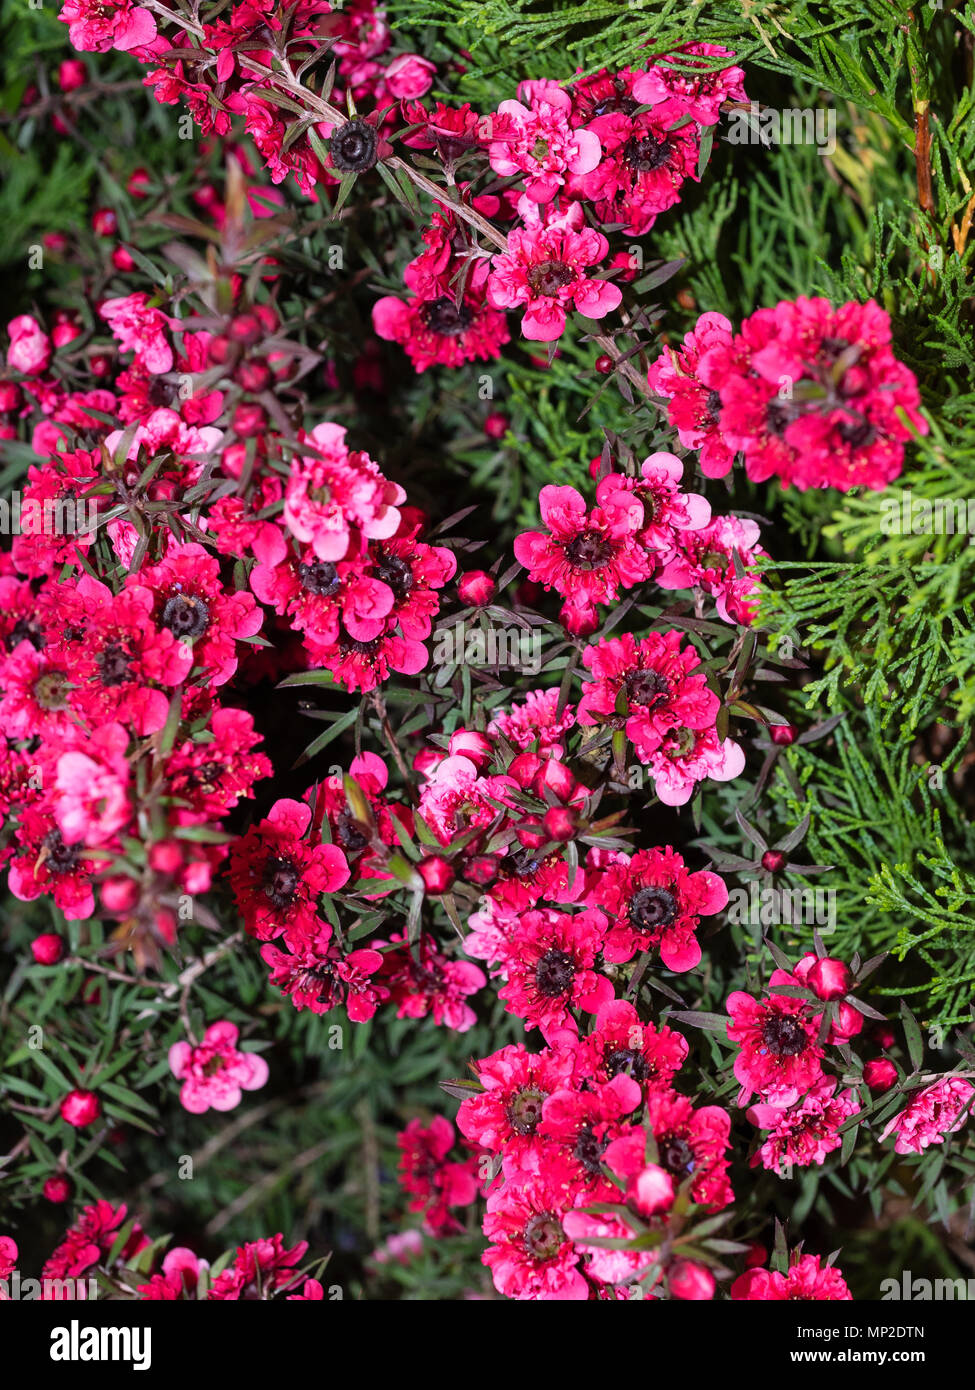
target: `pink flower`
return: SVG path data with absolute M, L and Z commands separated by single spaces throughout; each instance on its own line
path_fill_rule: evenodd
M 788 1272 L 784 1275 L 759 1268 L 749 1269 L 734 1282 L 731 1288 L 731 1299 L 738 1301 L 851 1301 L 852 1297 L 840 1270 L 830 1265 L 821 1265 L 821 1257 L 809 1255 L 801 1256 L 794 1252 Z
M 896 1135 L 895 1150 L 898 1154 L 921 1153 L 932 1144 L 942 1144 L 946 1136 L 961 1129 L 969 1117 L 970 1102 L 975 1090 L 970 1081 L 957 1077 L 948 1076 L 912 1095 L 907 1106 L 890 1120 L 880 1137 L 885 1140 L 892 1132 Z
M 7 365 L 13 370 L 28 375 L 39 375 L 46 370 L 50 362 L 52 351 L 51 341 L 34 318 L 28 315 L 22 315 L 13 319 L 7 326 L 11 341 L 7 353 Z
M 518 95 L 530 103 L 526 107 L 521 100 L 506 100 L 500 104 L 497 115 L 486 120 L 492 137 L 487 151 L 492 169 L 504 178 L 520 173 L 525 175 L 525 188 L 529 198 L 538 203 L 549 202 L 562 185 L 566 172 L 582 176 L 596 167 L 601 157 L 599 137 L 583 127 L 573 129 L 569 120 L 572 104 L 571 97 L 556 83 L 548 80 L 521 83 Z
M 395 535 L 402 519 L 396 506 L 405 500 L 405 492 L 400 486 L 384 478 L 375 462 L 364 453 L 349 450 L 345 443 L 346 429 L 326 422 L 302 437 L 316 452 L 297 456 L 291 462 L 291 474 L 286 486 L 284 516 L 286 524 L 298 540 L 309 543 L 319 559 L 333 562 L 344 558 L 350 542 L 350 527 L 355 526 L 368 538 L 385 539 Z
M 174 361 L 173 352 L 165 333 L 169 321 L 158 308 L 151 306 L 148 294 L 135 293 L 125 297 L 107 300 L 101 306 L 100 312 L 124 351 L 133 351 L 139 364 L 150 374 L 158 375 L 171 371 Z
M 749 1120 L 761 1129 L 768 1131 L 768 1136 L 750 1162 L 753 1167 L 760 1163 L 767 1169 L 778 1171 L 785 1165 L 807 1166 L 822 1164 L 826 1156 L 842 1144 L 839 1127 L 859 1110 L 855 1091 L 837 1092 L 837 1082 L 822 1076 L 801 1098 L 786 1106 L 773 1103 L 762 1103 L 752 1106 L 747 1112 Z
M 540 531 L 523 532 L 514 538 L 515 556 L 527 570 L 529 578 L 559 593 L 573 609 L 581 610 L 616 599 L 620 590 L 649 579 L 654 568 L 636 533 L 644 520 L 644 508 L 634 494 L 619 490 L 604 492 L 599 505 L 589 512 L 582 496 L 572 487 L 545 485 L 539 495 L 541 517 L 550 534 Z
M 66 0 L 58 18 L 69 25 L 69 37 L 73 46 L 80 51 L 105 52 L 112 48 L 123 51 L 148 45 L 157 37 L 156 22 L 148 9 L 131 5 L 131 0 Z
M 385 82 L 391 96 L 399 100 L 414 100 L 422 96 L 430 89 L 436 70 L 435 64 L 416 54 L 409 53 L 399 55 L 384 69 Z
M 718 516 L 701 529 L 681 531 L 676 552 L 655 580 L 663 589 L 700 588 L 713 597 L 719 615 L 725 622 L 750 624 L 758 610 L 757 598 L 760 588 L 760 562 L 768 556 L 758 543 L 759 529 L 757 522 L 732 516 Z
M 527 911 L 520 918 L 500 957 L 509 979 L 499 993 L 508 1011 L 525 1019 L 526 1028 L 539 1027 L 548 1041 L 575 1029 L 572 1008 L 594 1013 L 614 996 L 611 982 L 593 968 L 606 930 L 606 918 L 599 912 L 591 909 L 574 915 L 549 909 Z
M 783 1105 L 791 1104 L 821 1078 L 823 1050 L 818 1040 L 822 1013 L 813 1011 L 809 1002 L 797 996 L 770 993 L 764 1000 L 757 1000 L 745 992 L 735 991 L 728 997 L 727 1006 L 731 1019 L 727 1025 L 727 1037 L 741 1046 L 734 1064 L 734 1074 L 742 1086 L 741 1103 L 745 1103 L 754 1091 L 767 1096 L 771 1093 Z M 771 990 L 777 984 L 797 985 L 797 977 L 777 969 L 769 980 Z
M 580 231 L 551 228 L 513 229 L 509 235 L 507 252 L 494 257 L 487 292 L 489 302 L 500 310 L 526 306 L 522 322 L 522 335 L 531 340 L 552 341 L 564 332 L 567 310 L 573 308 L 590 319 L 600 319 L 621 304 L 622 294 L 616 285 L 589 276 L 586 268 L 602 261 L 608 253 L 608 242 L 602 234 L 587 227 Z
M 603 910 L 611 920 L 603 951 L 606 960 L 613 963 L 627 962 L 638 953 L 658 946 L 664 966 L 677 972 L 692 969 L 701 960 L 701 949 L 695 934 L 701 916 L 715 914 L 728 903 L 728 891 L 722 878 L 706 869 L 690 873 L 680 856 L 668 847 L 639 850 L 632 858 L 618 851 L 606 855 L 586 902 Z
M 200 1045 L 182 1041 L 173 1044 L 168 1055 L 170 1069 L 175 1077 L 183 1082 L 179 1097 L 184 1108 L 192 1114 L 201 1114 L 211 1108 L 223 1112 L 232 1110 L 241 1102 L 242 1092 L 256 1090 L 267 1083 L 269 1072 L 267 1062 L 257 1053 L 239 1051 L 236 1047 L 239 1030 L 233 1023 L 225 1020 L 208 1026 Z
M 57 761 L 54 814 L 64 842 L 69 845 L 81 842 L 93 847 L 105 844 L 132 816 L 132 807 L 129 796 L 129 768 L 126 756 L 130 737 L 122 725 L 114 723 L 95 730 L 88 745 L 96 756 L 78 751 L 69 751 L 61 754 Z
M 709 365 L 715 357 L 721 364 L 730 353 L 733 340 L 732 324 L 724 315 L 708 311 L 700 316 L 693 330 L 687 332 L 679 348 L 667 347 L 648 370 L 648 383 L 653 391 L 669 400 L 668 417 L 670 425 L 675 426 L 681 445 L 699 450 L 700 469 L 708 477 L 719 477 L 729 473 L 736 453 L 725 441 L 719 426 L 721 395 L 709 382 Z M 725 374 L 719 370 L 717 381 Z
M 585 649 L 582 660 L 593 676 L 580 699 L 578 717 L 580 725 L 605 723 L 624 728 L 641 761 L 647 762 L 662 746 L 668 734 L 690 735 L 695 731 L 713 729 L 720 700 L 707 686 L 707 673 L 698 670 L 701 658 L 691 645 L 684 646 L 681 631 L 674 629 L 662 634 L 654 632 L 639 640 L 627 632 L 620 638 L 606 639 Z M 621 695 L 625 703 L 625 714 L 617 711 Z
M 585 1300 L 588 1296 L 587 1284 L 578 1268 L 582 1256 L 562 1225 L 572 1199 L 567 1187 L 553 1176 L 528 1175 L 516 1183 L 510 1182 L 489 1196 L 483 1231 L 491 1243 L 482 1256 L 483 1262 L 491 1269 L 495 1285 L 502 1294 L 520 1300 Z

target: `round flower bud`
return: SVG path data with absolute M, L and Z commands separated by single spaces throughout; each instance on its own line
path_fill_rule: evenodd
M 101 1113 L 100 1101 L 94 1093 L 88 1090 L 76 1089 L 68 1093 L 63 1099 L 60 1105 L 60 1116 L 69 1124 L 77 1128 L 88 1126 L 96 1120 Z
M 417 867 L 418 872 L 424 883 L 427 892 L 434 895 L 439 895 L 448 892 L 454 881 L 455 875 L 450 865 L 445 859 L 435 856 L 431 856 L 421 860 Z
M 796 726 L 789 724 L 776 724 L 769 727 L 769 735 L 772 743 L 781 746 L 790 746 L 796 739 L 798 732 Z
M 484 420 L 484 433 L 493 440 L 501 440 L 506 434 L 510 424 L 508 417 L 501 413 L 495 411 Z
M 572 839 L 575 833 L 578 820 L 578 814 L 572 807 L 550 807 L 543 818 L 543 825 L 550 839 L 562 842 L 566 842 Z
M 706 1301 L 712 1299 L 715 1291 L 715 1281 L 709 1270 L 702 1265 L 686 1260 L 679 1260 L 673 1266 L 668 1277 L 668 1286 L 672 1297 L 690 1301 Z
M 64 943 L 61 937 L 56 933 L 44 933 L 35 938 L 31 946 L 32 953 L 37 964 L 44 965 L 53 965 L 60 961 L 64 955 Z
M 816 961 L 809 970 L 807 978 L 809 986 L 820 1000 L 833 1000 L 843 998 L 849 991 L 852 980 L 852 975 L 847 965 L 839 959 L 827 957 Z
M 484 571 L 468 571 L 459 577 L 457 583 L 458 595 L 462 603 L 474 606 L 482 606 L 491 602 L 496 592 L 496 584 L 494 578 Z
M 867 1061 L 863 1068 L 863 1080 L 874 1094 L 882 1094 L 891 1088 L 896 1082 L 898 1076 L 896 1066 L 888 1058 L 876 1058 Z
M 52 1203 L 61 1204 L 69 1200 L 73 1191 L 73 1184 L 65 1174 L 52 1174 L 44 1182 L 42 1191 L 45 1198 Z

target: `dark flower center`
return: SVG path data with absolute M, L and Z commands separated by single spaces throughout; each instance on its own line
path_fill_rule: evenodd
M 301 878 L 300 872 L 293 862 L 283 857 L 270 857 L 265 863 L 262 882 L 265 895 L 275 908 L 283 909 L 294 901 Z
M 402 601 L 406 599 L 414 587 L 414 576 L 411 566 L 404 558 L 381 551 L 377 558 L 378 577 L 391 588 L 397 600 Z
M 716 423 L 718 420 L 720 411 L 722 407 L 722 402 L 720 394 L 717 390 L 710 390 L 707 397 L 706 409 L 712 421 Z
M 672 924 L 678 914 L 678 904 L 675 896 L 663 888 L 653 887 L 644 887 L 637 892 L 629 903 L 628 915 L 630 923 L 637 931 L 652 932 Z
M 129 671 L 129 659 L 121 645 L 115 642 L 108 642 L 96 658 L 103 686 L 108 687 L 114 687 L 120 685 L 127 679 Z
M 351 653 L 369 657 L 373 656 L 379 649 L 383 640 L 382 636 L 376 638 L 369 641 L 361 641 L 354 639 L 344 631 L 340 634 L 339 643 L 340 649 L 344 655 Z
M 334 594 L 342 585 L 338 576 L 336 566 L 330 562 L 322 560 L 316 560 L 309 563 L 300 563 L 298 567 L 298 578 L 305 591 L 315 596 L 324 597 Z
M 526 1225 L 523 1238 L 525 1247 L 529 1254 L 537 1260 L 542 1261 L 554 1258 L 560 1250 L 564 1240 L 564 1235 L 562 1227 L 556 1216 L 550 1212 L 534 1216 Z
M 210 616 L 207 604 L 197 596 L 178 593 L 171 596 L 165 603 L 162 614 L 162 625 L 167 628 L 178 638 L 196 638 L 203 634 L 209 626 Z
M 148 390 L 148 398 L 150 403 L 157 407 L 169 407 L 176 396 L 178 390 L 175 384 L 167 381 L 160 377 L 153 377 Z
M 427 328 L 441 336 L 458 336 L 467 330 L 473 320 L 473 311 L 465 304 L 458 305 L 447 296 L 442 296 L 437 299 L 425 303 L 420 310 L 420 316 Z
M 378 142 L 375 129 L 364 120 L 353 119 L 337 129 L 329 140 L 329 152 L 333 166 L 341 172 L 361 173 L 373 167 L 377 161 Z
M 682 1177 L 694 1170 L 695 1158 L 692 1148 L 684 1138 L 676 1135 L 668 1135 L 658 1142 L 658 1149 L 660 1165 L 673 1175 Z
M 44 836 L 43 845 L 48 852 L 44 862 L 49 873 L 59 875 L 71 873 L 78 867 L 78 854 L 75 847 L 65 844 L 58 828 L 53 828 Z
M 576 568 L 584 570 L 592 570 L 604 567 L 612 556 L 613 550 L 612 543 L 596 530 L 585 530 L 575 537 L 565 547 L 565 554 L 570 563 Z
M 800 1022 L 792 1016 L 776 1014 L 767 1019 L 762 1028 L 763 1041 L 770 1052 L 779 1057 L 794 1057 L 803 1051 L 808 1041 L 807 1033 Z
M 6 647 L 11 651 L 20 641 L 28 640 L 36 650 L 41 650 L 46 644 L 45 640 L 39 626 L 27 618 L 20 618 L 14 625 L 6 640 Z
M 571 987 L 575 972 L 575 965 L 571 957 L 557 948 L 551 948 L 542 956 L 537 965 L 535 975 L 538 992 L 549 997 L 555 997 L 565 994 Z
M 353 817 L 350 812 L 344 810 L 337 816 L 336 829 L 337 837 L 343 848 L 353 853 L 358 853 L 366 847 L 368 840 L 359 830 Z
M 580 1131 L 574 1149 L 574 1155 L 580 1163 L 590 1174 L 597 1175 L 601 1174 L 601 1162 L 602 1156 L 608 1146 L 609 1139 L 596 1137 L 591 1124 L 585 1124 Z
M 540 866 L 540 862 L 531 848 L 523 847 L 512 853 L 504 856 L 499 863 L 499 871 L 506 876 L 522 878 L 532 878 Z
M 620 1074 L 627 1075 L 639 1082 L 646 1080 L 650 1073 L 650 1066 L 645 1056 L 640 1052 L 633 1049 L 621 1049 L 612 1050 L 604 1059 L 604 1067 L 610 1079 Z
M 787 426 L 797 418 L 797 412 L 792 404 L 775 399 L 769 403 L 766 413 L 766 427 L 769 433 L 778 438 L 782 437 Z
M 669 165 L 674 155 L 674 148 L 666 138 L 659 140 L 650 134 L 632 138 L 624 146 L 622 154 L 624 160 L 630 167 L 639 172 L 647 172 L 656 170 Z
M 509 1122 L 517 1134 L 525 1136 L 533 1134 L 542 1116 L 542 1106 L 548 1094 L 537 1087 L 526 1086 L 514 1095 L 508 1104 L 506 1111 Z
M 630 703 L 639 705 L 651 710 L 665 702 L 670 694 L 670 687 L 665 677 L 654 669 L 650 668 L 629 672 L 625 678 L 626 693 Z
M 535 296 L 553 297 L 575 279 L 575 271 L 565 263 L 557 261 L 544 261 L 530 268 L 527 274 L 528 282 Z
M 838 432 L 844 443 L 855 449 L 868 446 L 876 440 L 876 432 L 868 420 L 860 421 L 844 421 L 838 428 Z

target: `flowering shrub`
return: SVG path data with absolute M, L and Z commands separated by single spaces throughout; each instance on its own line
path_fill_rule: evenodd
M 184 1300 L 417 1296 L 569 1300 L 840 1300 L 877 1297 L 877 1278 L 917 1236 L 911 1205 L 948 1230 L 970 1200 L 972 854 L 965 814 L 972 676 L 963 542 L 880 528 L 897 480 L 931 503 L 971 457 L 972 400 L 953 375 L 974 362 L 968 279 L 973 205 L 945 107 L 937 162 L 915 82 L 861 79 L 855 150 L 775 149 L 782 191 L 741 171 L 770 150 L 739 149 L 742 117 L 792 101 L 806 30 L 774 65 L 748 27 L 644 28 L 621 50 L 616 25 L 579 62 L 554 48 L 538 71 L 515 26 L 507 65 L 494 38 L 356 0 L 275 5 L 68 0 L 45 31 L 62 64 L 5 104 L 26 162 L 61 144 L 88 151 L 102 176 L 69 225 L 41 229 L 8 307 L 0 388 L 0 469 L 10 491 L 0 563 L 0 866 L 5 882 L 0 1281 L 26 1261 L 42 1282 L 92 1278 L 109 1298 Z M 870 36 L 952 93 L 956 69 L 920 52 L 917 19 L 881 26 L 843 8 L 850 44 Z M 98 123 L 122 110 L 174 135 L 154 150 L 130 120 L 117 147 Z M 902 1245 L 878 1261 L 875 1233 L 902 1222 Z M 823 211 L 796 216 L 797 189 L 813 187 Z M 903 204 L 906 167 L 916 176 L 919 206 Z

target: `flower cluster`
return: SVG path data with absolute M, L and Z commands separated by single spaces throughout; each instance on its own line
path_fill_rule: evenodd
M 668 347 L 648 371 L 650 388 L 668 400 L 668 416 L 683 446 L 698 450 L 702 471 L 711 478 L 726 475 L 740 452 L 748 476 L 759 483 L 772 477 L 800 489 L 834 487 L 847 491 L 856 486 L 882 489 L 901 473 L 905 442 L 929 429 L 920 411 L 915 375 L 892 353 L 890 316 L 873 301 L 833 306 L 826 300 L 803 297 L 758 310 L 743 321 L 737 335 L 724 315 L 705 312 L 678 348 Z
M 734 1199 L 726 1171 L 731 1117 L 719 1106 L 696 1107 L 673 1087 L 688 1048 L 683 1037 L 669 1028 L 641 1022 L 635 1008 L 625 1001 L 609 999 L 597 1010 L 593 1031 L 583 1038 L 563 1037 L 534 1055 L 520 1045 L 511 1045 L 476 1063 L 477 1092 L 461 1102 L 457 1124 L 470 1142 L 493 1156 L 499 1178 L 488 1198 L 483 1230 L 490 1243 L 483 1257 L 500 1292 L 518 1299 L 579 1299 L 628 1296 L 628 1284 L 648 1291 L 667 1281 L 672 1297 L 711 1298 L 715 1282 L 706 1264 L 683 1257 L 675 1204 L 680 1193 L 711 1214 L 723 1209 Z M 638 1236 L 672 1229 L 664 1257 Z
M 166 1240 L 154 1243 L 152 1265 L 161 1256 L 156 1272 L 146 1262 L 146 1254 L 153 1245 L 138 1221 L 127 1218 L 127 1207 L 101 1200 L 84 1208 L 42 1268 L 39 1295 L 43 1300 L 85 1297 L 72 1292 L 73 1282 L 98 1277 L 101 1285 L 111 1288 L 115 1297 L 160 1301 L 208 1299 L 226 1301 L 266 1299 L 280 1297 L 323 1300 L 325 1291 L 317 1280 L 307 1278 L 296 1268 L 309 1248 L 305 1240 L 287 1248 L 281 1234 L 247 1243 L 222 1262 L 222 1272 L 211 1275 L 210 1264 L 186 1247 L 171 1247 L 164 1255 Z M 18 1252 L 15 1241 L 0 1235 L 0 1279 L 5 1279 L 15 1266 Z

